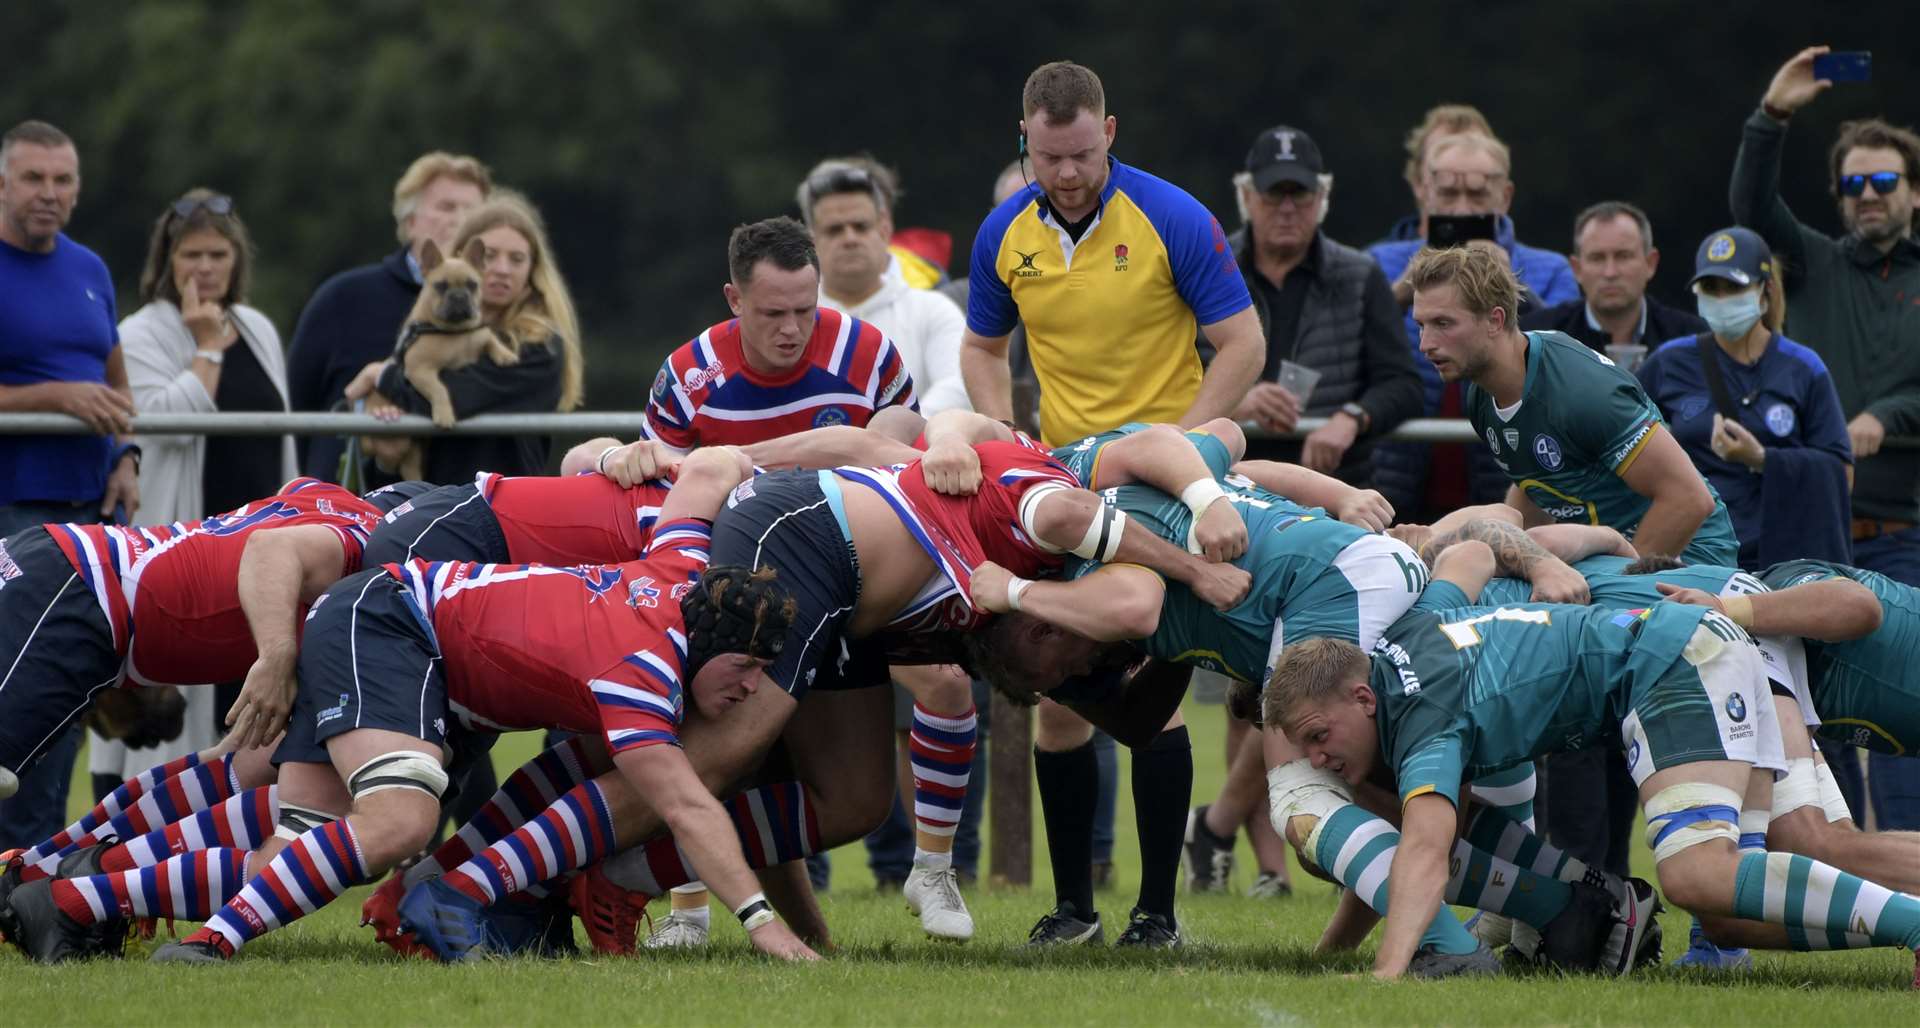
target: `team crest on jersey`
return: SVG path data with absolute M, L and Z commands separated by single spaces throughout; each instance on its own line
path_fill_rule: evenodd
M 1769 408 L 1765 415 L 1765 421 L 1770 431 L 1777 436 L 1786 437 L 1793 432 L 1796 420 L 1794 412 L 1791 407 L 1783 403 L 1778 403 Z
M 688 372 L 685 377 L 684 384 L 687 391 L 691 392 L 717 382 L 724 377 L 725 369 L 721 362 L 716 360 L 703 367 L 696 368 Z
M 590 602 L 595 602 L 607 594 L 621 581 L 622 573 L 618 567 L 599 565 L 594 566 L 568 567 L 555 569 L 581 580 L 591 594 Z
M 255 527 L 268 521 L 294 517 L 300 513 L 296 508 L 279 501 L 272 501 L 253 509 L 246 509 L 204 519 L 199 529 L 206 534 L 216 536 L 227 536 Z
M 1536 435 L 1533 445 L 1533 454 L 1541 465 L 1550 471 L 1559 469 L 1563 463 L 1563 456 L 1558 442 L 1550 436 L 1544 434 Z
M 1520 437 L 1517 429 L 1509 428 L 1505 428 L 1502 433 L 1507 446 L 1511 449 L 1518 451 L 1520 444 Z
M 752 498 L 755 494 L 753 479 L 747 479 L 736 486 L 729 496 L 727 502 L 728 508 L 732 508 Z
M 654 583 L 654 579 L 649 576 L 642 576 L 629 584 L 627 604 L 633 608 L 656 608 L 661 591 Z
M 694 583 L 690 581 L 683 581 L 672 586 L 669 594 L 672 601 L 676 603 L 681 601 L 691 592 L 694 587 Z
M 1129 249 L 1125 243 L 1114 246 L 1114 267 L 1117 272 L 1125 272 L 1128 268 L 1128 259 Z
M 1745 720 L 1747 713 L 1746 703 L 1738 692 L 1729 694 L 1725 706 L 1726 712 L 1731 720 L 1737 724 Z
M 1707 397 L 1690 397 L 1681 404 L 1677 410 L 1678 420 L 1687 421 L 1694 419 L 1704 413 L 1708 403 Z
M 848 424 L 850 419 L 846 411 L 838 406 L 829 406 L 821 409 L 814 417 L 812 421 L 812 427 L 819 428 Z

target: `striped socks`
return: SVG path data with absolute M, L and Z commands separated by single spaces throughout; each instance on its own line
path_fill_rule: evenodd
M 609 807 L 598 784 L 590 780 L 575 787 L 528 822 L 445 874 L 444 881 L 464 894 L 486 905 L 537 883 L 544 882 L 564 872 L 587 866 L 607 857 L 615 847 L 614 827 Z
M 318 910 L 348 888 L 367 882 L 369 875 L 349 818 L 341 818 L 300 835 L 251 879 L 199 929 L 184 941 L 209 943 L 230 954 L 251 939 Z
M 122 871 L 156 865 L 176 855 L 219 848 L 229 848 L 248 851 L 256 848 L 273 836 L 278 815 L 278 785 L 243 791 L 214 806 L 169 825 L 110 848 L 100 856 L 100 867 L 105 871 Z
M 978 722 L 976 709 L 971 706 L 957 716 L 938 715 L 915 702 L 909 739 L 909 755 L 914 784 L 917 861 L 931 854 L 949 854 L 967 790 L 977 743 Z
M 1789 853 L 1743 852 L 1739 861 L 1734 894 L 1734 915 L 1746 919 L 1784 925 L 1793 950 L 1846 949 L 1893 945 L 1920 952 L 1920 900 L 1884 888 L 1804 856 Z
M 1351 803 L 1318 821 L 1309 840 L 1314 862 L 1379 914 L 1388 914 L 1389 870 L 1400 835 L 1388 822 Z M 1420 945 L 1430 945 L 1445 954 L 1474 953 L 1480 942 L 1468 933 L 1451 911 L 1442 906 L 1425 932 Z
M 751 789 L 725 802 L 750 867 L 759 868 L 806 858 L 818 850 L 821 844 L 817 822 L 802 784 L 790 781 Z M 670 835 L 660 835 L 608 859 L 602 870 L 608 879 L 625 889 L 655 897 L 697 878 L 696 872 Z
M 203 764 L 197 754 L 188 754 L 129 779 L 80 819 L 22 856 L 26 866 L 51 875 L 63 854 L 114 836 L 129 838 L 146 833 L 227 799 L 239 790 L 233 771 L 231 754 Z
M 53 898 L 62 911 L 80 924 L 91 924 L 114 918 L 151 917 L 205 920 L 239 892 L 246 880 L 247 850 L 232 848 L 216 848 L 184 853 L 138 869 L 52 882 Z
M 408 886 L 460 866 L 549 807 L 568 790 L 589 779 L 583 741 L 577 736 L 546 750 L 516 770 L 470 820 L 431 854 L 408 870 L 406 880 Z

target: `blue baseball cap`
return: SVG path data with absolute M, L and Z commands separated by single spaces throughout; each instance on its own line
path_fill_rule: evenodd
M 1701 244 L 1696 254 L 1694 276 L 1688 285 L 1692 286 L 1707 277 L 1720 278 L 1744 287 L 1764 282 L 1772 276 L 1773 258 L 1769 247 L 1757 233 L 1745 228 L 1733 227 L 1712 233 Z

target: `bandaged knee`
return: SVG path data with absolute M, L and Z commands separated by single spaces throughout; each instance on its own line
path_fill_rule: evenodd
M 276 838 L 291 841 L 312 830 L 337 819 L 338 814 L 313 808 L 308 808 L 282 801 L 278 803 L 279 811 L 274 834 Z
M 1295 816 L 1309 816 L 1317 819 L 1313 834 L 1317 834 L 1320 825 L 1332 812 L 1352 803 L 1351 793 L 1345 782 L 1332 772 L 1312 767 L 1311 762 L 1305 759 L 1299 759 L 1268 769 L 1267 776 L 1270 820 L 1275 832 L 1286 838 L 1288 822 Z M 1303 853 L 1313 853 L 1313 842 L 1311 836 L 1300 846 Z
M 1829 823 L 1852 819 L 1852 814 L 1844 796 L 1839 787 L 1830 767 L 1825 762 L 1815 762 L 1815 773 L 1818 787 L 1819 803 Z
M 1739 844 L 1742 796 L 1735 790 L 1705 783 L 1683 783 L 1667 787 L 1652 797 L 1646 804 L 1647 842 L 1654 851 L 1657 862 L 1663 861 L 1691 847 L 1723 838 L 1737 848 Z
M 1802 807 L 1822 805 L 1822 798 L 1818 774 L 1821 768 L 1812 757 L 1788 759 L 1786 774 L 1774 783 L 1771 816 L 1776 819 Z
M 373 758 L 352 773 L 347 782 L 349 792 L 356 801 L 379 792 L 395 789 L 407 789 L 425 792 L 437 801 L 448 787 L 449 777 L 439 761 L 432 756 L 414 751 L 397 751 Z

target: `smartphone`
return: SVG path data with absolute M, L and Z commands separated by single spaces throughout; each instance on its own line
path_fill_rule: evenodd
M 1872 56 L 1871 51 L 1839 51 L 1814 56 L 1812 64 L 1813 77 L 1838 83 L 1845 82 L 1867 82 L 1871 80 Z
M 1491 214 L 1479 215 L 1430 215 L 1427 220 L 1427 245 L 1437 248 L 1444 248 L 1460 246 L 1477 239 L 1495 240 L 1496 218 Z

